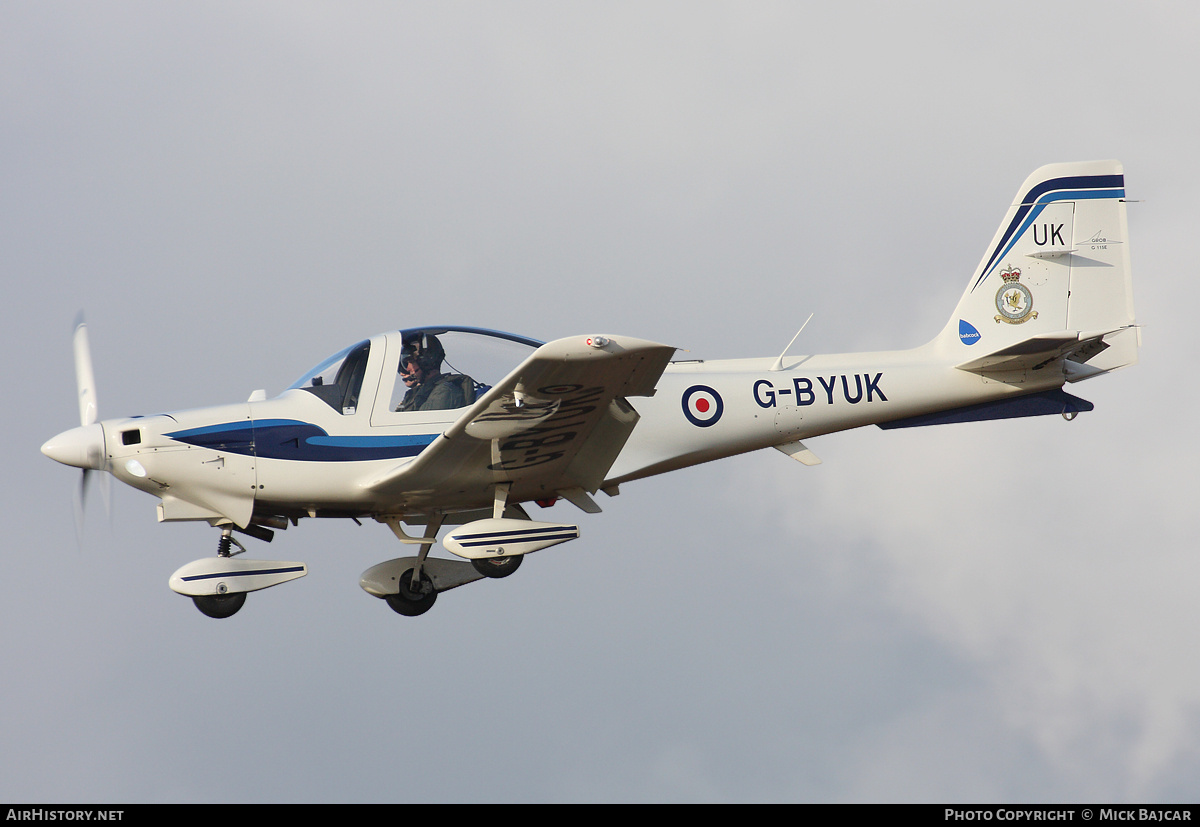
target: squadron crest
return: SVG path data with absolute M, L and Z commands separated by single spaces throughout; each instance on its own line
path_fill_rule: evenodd
M 1033 309 L 1033 298 L 1030 289 L 1019 281 L 1021 273 L 1018 268 L 1007 267 L 1001 274 L 1003 283 L 996 295 L 995 303 L 1000 315 L 995 316 L 996 323 L 1020 324 L 1031 319 L 1037 319 L 1038 313 Z

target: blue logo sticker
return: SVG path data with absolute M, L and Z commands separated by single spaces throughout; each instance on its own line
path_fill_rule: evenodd
M 981 335 L 977 329 L 967 321 L 960 319 L 959 324 L 959 336 L 961 341 L 966 345 L 972 345 L 980 341 Z
M 694 425 L 698 427 L 708 427 L 714 425 L 720 418 L 723 412 L 723 402 L 717 391 L 710 387 L 702 385 L 695 385 L 688 388 L 682 396 L 682 407 L 685 417 Z

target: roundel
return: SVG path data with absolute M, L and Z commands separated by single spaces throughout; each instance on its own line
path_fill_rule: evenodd
M 580 384 L 560 384 L 540 387 L 539 392 L 555 395 L 561 395 L 578 390 L 584 386 Z
M 682 406 L 685 417 L 694 425 L 701 427 L 708 427 L 714 425 L 720 418 L 723 412 L 723 401 L 715 389 L 702 385 L 694 385 L 687 389 L 682 396 Z

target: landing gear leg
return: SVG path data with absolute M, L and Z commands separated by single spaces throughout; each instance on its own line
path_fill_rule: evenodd
M 200 612 L 209 617 L 219 619 L 227 618 L 237 613 L 246 602 L 246 592 L 225 592 L 212 595 L 192 596 L 194 604 Z M 237 539 L 232 536 L 232 529 L 224 526 L 221 530 L 221 537 L 218 543 L 218 557 L 227 558 L 245 552 L 245 548 Z M 238 552 L 230 552 L 231 545 L 237 545 Z
M 514 556 L 472 559 L 471 564 L 477 572 L 489 578 L 498 579 L 506 577 L 514 573 L 519 567 L 524 559 L 522 554 Z M 507 508 L 507 497 L 512 483 L 497 483 L 493 491 L 493 518 L 499 520 L 510 510 L 516 510 L 521 518 L 528 519 L 528 516 L 519 505 L 514 505 L 511 509 Z
M 415 567 L 404 571 L 396 581 L 400 591 L 385 596 L 385 600 L 394 611 L 404 616 L 418 616 L 428 611 L 434 604 L 437 594 L 431 579 L 422 569 L 446 515 L 439 513 L 430 515 L 427 522 L 425 534 L 420 540 L 420 550 L 418 554 Z M 406 537 L 397 520 L 389 520 L 388 525 L 402 542 L 415 542 L 412 538 Z
M 218 543 L 217 557 L 227 558 L 246 551 L 245 547 L 233 536 L 231 527 L 223 527 L 221 530 L 221 537 Z M 230 552 L 231 545 L 237 545 L 238 552 Z

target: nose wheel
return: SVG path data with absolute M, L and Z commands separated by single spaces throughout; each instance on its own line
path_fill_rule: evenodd
M 219 619 L 229 617 L 237 613 L 245 604 L 247 593 L 275 586 L 305 576 L 308 568 L 303 562 L 246 559 L 238 555 L 246 550 L 239 541 L 231 536 L 231 529 L 223 528 L 217 555 L 193 561 L 175 571 L 168 581 L 169 587 L 177 593 L 191 598 L 197 609 L 206 616 Z
M 246 592 L 226 592 L 222 583 L 218 594 L 210 595 L 197 595 L 192 598 L 195 605 L 200 612 L 211 618 L 220 619 L 227 618 L 237 613 L 244 606 L 246 599 Z M 218 546 L 218 558 L 227 558 L 245 552 L 245 547 L 232 536 L 232 530 L 228 528 L 222 528 Z M 230 552 L 231 545 L 237 545 L 238 552 Z
M 198 610 L 210 618 L 221 619 L 229 617 L 241 609 L 246 600 L 246 592 L 240 592 L 221 595 L 193 596 L 193 601 Z

